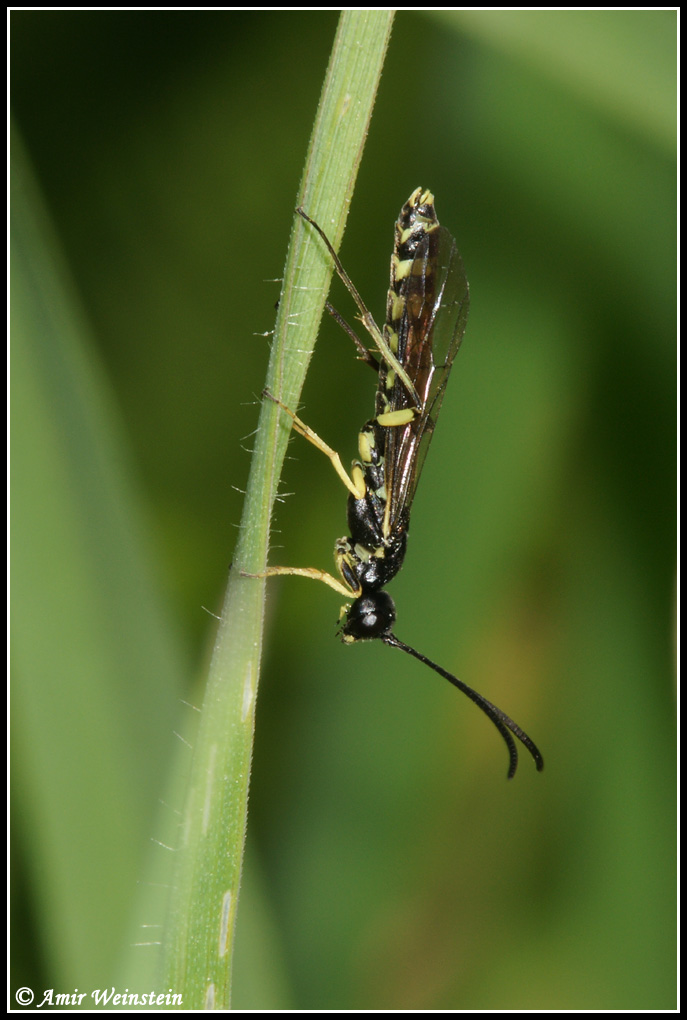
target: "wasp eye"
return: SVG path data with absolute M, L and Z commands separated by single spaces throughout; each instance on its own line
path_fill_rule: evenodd
M 395 605 L 391 597 L 384 590 L 374 593 L 361 596 L 350 606 L 342 632 L 344 642 L 351 642 L 378 638 L 389 632 L 396 619 Z

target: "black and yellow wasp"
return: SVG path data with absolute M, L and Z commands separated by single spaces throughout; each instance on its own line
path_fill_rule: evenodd
M 397 222 L 384 329 L 380 331 L 321 228 L 300 208 L 297 213 L 318 232 L 335 263 L 336 270 L 357 304 L 361 320 L 378 349 L 372 354 L 331 306 L 327 308 L 352 337 L 362 360 L 372 366 L 378 375 L 374 417 L 365 423 L 358 436 L 359 457 L 347 474 L 337 453 L 267 390 L 264 395 L 274 401 L 291 417 L 295 429 L 328 456 L 349 491 L 347 510 L 349 536 L 336 540 L 335 560 L 341 579 L 315 568 L 269 567 L 262 576 L 292 574 L 322 581 L 353 602 L 342 607 L 339 632 L 344 643 L 378 639 L 415 657 L 444 677 L 477 704 L 495 725 L 507 743 L 510 759 L 508 778 L 515 774 L 518 758 L 514 735 L 530 752 L 539 771 L 543 768 L 543 757 L 534 743 L 511 718 L 477 692 L 392 634 L 396 618 L 395 603 L 384 589 L 401 568 L 406 552 L 411 506 L 444 395 L 449 373 L 465 332 L 469 303 L 469 290 L 464 267 L 452 235 L 437 221 L 432 192 L 417 188 L 403 207 Z

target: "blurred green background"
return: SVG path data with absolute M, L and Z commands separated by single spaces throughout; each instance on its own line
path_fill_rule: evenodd
M 259 696 L 248 836 L 248 872 L 239 909 L 236 1009 L 670 1009 L 675 1007 L 675 766 L 676 12 L 636 11 L 398 13 L 341 254 L 348 271 L 377 317 L 383 315 L 394 219 L 415 186 L 432 188 L 440 220 L 456 236 L 471 283 L 471 317 L 415 503 L 406 566 L 391 588 L 399 614 L 396 633 L 502 706 L 537 741 L 547 765 L 539 776 L 525 752 L 511 784 L 502 739 L 475 707 L 419 663 L 376 644 L 345 648 L 333 636 L 340 600 L 326 588 L 286 577 L 269 585 L 267 655 Z M 155 843 L 180 806 L 164 800 L 181 733 L 195 713 L 236 534 L 273 319 L 298 184 L 338 12 L 13 11 L 11 59 L 18 253 L 13 275 L 13 986 L 85 991 L 127 978 L 129 944 L 160 940 L 160 927 L 131 934 L 168 851 Z M 272 563 L 331 568 L 333 541 L 345 531 L 345 492 L 323 457 L 296 438 L 274 524 Z M 325 322 L 303 396 L 303 418 L 348 460 L 356 454 L 356 431 L 372 410 L 374 381 L 334 322 Z M 351 300 L 335 281 L 331 300 L 351 319 Z M 156 949 L 135 949 L 135 967 L 153 968 Z M 164 923 L 164 894 L 142 921 Z

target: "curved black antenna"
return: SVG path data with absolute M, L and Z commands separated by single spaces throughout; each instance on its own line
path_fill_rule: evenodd
M 511 779 L 515 774 L 518 762 L 517 748 L 511 734 L 518 738 L 531 754 L 535 762 L 537 771 L 541 771 L 544 766 L 543 756 L 529 736 L 509 717 L 501 710 L 462 681 L 390 633 L 380 636 L 384 643 L 408 653 L 431 668 L 455 686 L 476 704 L 492 721 L 503 737 L 508 747 L 510 762 L 507 778 Z

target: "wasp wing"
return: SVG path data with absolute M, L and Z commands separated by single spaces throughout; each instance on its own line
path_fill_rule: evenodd
M 385 477 L 387 501 L 384 531 L 388 535 L 408 527 L 410 510 L 426 455 L 437 420 L 451 368 L 465 332 L 469 306 L 469 289 L 464 267 L 454 239 L 445 228 L 438 226 L 421 240 L 402 289 L 404 307 L 398 332 L 398 359 L 406 371 L 420 398 L 420 409 L 409 424 L 387 427 L 385 441 Z M 384 396 L 385 405 L 391 411 L 414 407 L 415 403 L 402 382 L 396 377 L 390 397 Z M 388 368 L 382 363 L 378 394 L 388 394 L 387 383 Z

